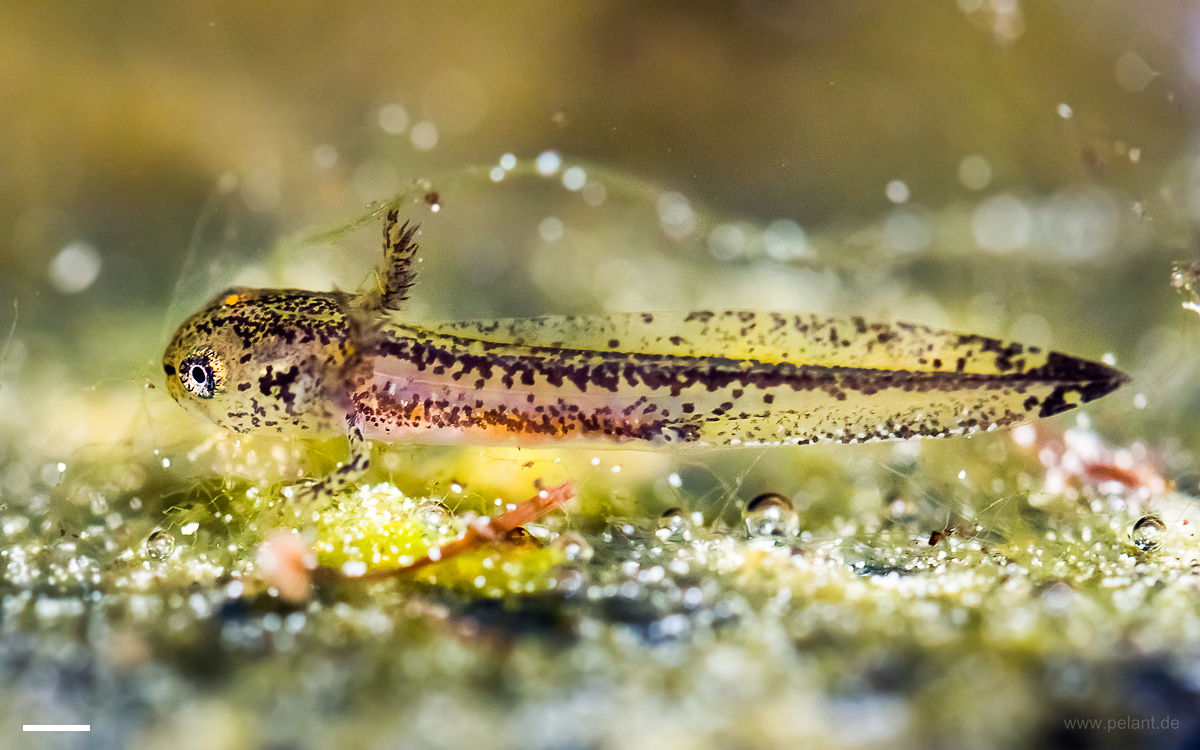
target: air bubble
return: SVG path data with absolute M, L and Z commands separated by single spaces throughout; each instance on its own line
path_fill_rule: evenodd
M 1131 531 L 1131 540 L 1136 547 L 1144 552 L 1156 552 L 1162 547 L 1162 538 L 1167 530 L 1164 522 L 1156 516 L 1148 515 L 1139 519 L 1134 525 Z
M 553 242 L 561 239 L 564 233 L 564 225 L 561 219 L 552 216 L 546 218 L 539 224 L 538 231 L 541 238 L 546 242 Z
M 435 124 L 429 121 L 422 121 L 415 124 L 410 131 L 410 139 L 414 147 L 423 151 L 431 150 L 437 145 L 439 138 L 438 130 Z
M 992 179 L 992 169 L 990 163 L 982 156 L 975 153 L 964 158 L 959 164 L 958 175 L 960 182 L 969 189 L 977 191 L 986 188 Z
M 561 551 L 569 561 L 587 562 L 593 557 L 593 549 L 583 536 L 575 532 L 566 532 L 557 537 L 551 544 L 553 548 Z
M 314 149 L 313 154 L 313 160 L 317 167 L 324 170 L 329 170 L 337 165 L 339 156 L 335 147 L 329 144 L 321 144 Z
M 52 285 L 64 294 L 75 294 L 88 288 L 98 278 L 102 265 L 101 256 L 94 246 L 89 243 L 75 240 L 60 251 L 51 264 L 49 274 Z
M 658 205 L 660 223 L 665 233 L 673 239 L 680 240 L 690 234 L 696 228 L 696 217 L 686 197 L 678 192 L 666 192 L 659 198 Z
M 605 200 L 607 196 L 607 190 L 602 183 L 595 181 L 588 181 L 582 189 L 582 195 L 584 202 L 593 207 L 601 205 Z
M 443 534 L 448 532 L 453 523 L 453 515 L 445 506 L 437 502 L 424 502 L 418 509 L 417 516 L 424 525 L 430 528 L 430 531 L 436 534 Z
M 686 541 L 691 539 L 691 521 L 688 514 L 681 507 L 671 507 L 664 511 L 658 521 L 658 529 L 654 535 L 659 539 L 665 541 L 672 539 Z
M 386 132 L 393 135 L 397 135 L 402 133 L 407 129 L 409 122 L 409 117 L 407 112 L 404 107 L 398 104 L 389 104 L 382 107 L 379 111 L 377 117 L 379 126 Z
M 176 539 L 168 532 L 161 529 L 157 529 L 149 535 L 144 544 L 146 554 L 150 557 L 157 560 L 162 560 L 166 559 L 172 555 L 176 546 Z
M 538 155 L 535 163 L 537 172 L 544 176 L 552 175 L 558 171 L 561 166 L 561 158 L 557 152 L 551 151 L 546 151 Z
M 563 174 L 562 183 L 568 190 L 577 191 L 583 188 L 586 183 L 586 171 L 580 167 L 576 166 L 567 169 Z
M 752 539 L 771 539 L 780 544 L 787 544 L 799 534 L 799 518 L 791 501 L 778 493 L 765 493 L 756 497 L 747 504 L 743 516 L 748 535 Z

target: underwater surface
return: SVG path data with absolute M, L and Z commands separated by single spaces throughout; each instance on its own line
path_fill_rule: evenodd
M 1200 298 L 1196 297 L 1200 179 L 1196 139 L 1200 14 L 1191 4 L 993 0 L 908 4 L 847 0 L 835 4 L 733 3 L 298 3 L 281 12 L 229 2 L 120 6 L 0 4 L 0 456 L 0 748 L 240 748 L 1191 747 L 1200 742 Z M 392 201 L 421 229 L 418 279 L 402 315 L 413 322 L 633 311 L 770 310 L 920 323 L 1053 349 L 1115 366 L 1131 381 L 1104 399 L 1015 429 L 921 441 L 682 451 L 374 443 L 369 474 L 338 496 L 300 502 L 295 489 L 347 461 L 347 439 L 331 433 L 311 440 L 229 433 L 182 409 L 166 392 L 161 353 L 184 318 L 232 285 L 356 291 L 377 283 L 382 207 Z M 404 575 L 387 574 L 456 539 L 480 516 L 496 518 L 565 483 L 573 498 L 513 533 Z M 87 733 L 28 733 L 33 725 L 90 725 Z

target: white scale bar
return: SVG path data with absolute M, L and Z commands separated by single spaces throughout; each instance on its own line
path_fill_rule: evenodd
M 28 732 L 90 732 L 92 726 L 86 724 L 82 725 L 23 725 L 23 731 Z

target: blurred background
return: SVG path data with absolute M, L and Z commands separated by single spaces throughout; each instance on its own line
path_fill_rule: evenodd
M 1111 350 L 1125 366 L 1154 362 L 1155 385 L 1170 389 L 1162 357 L 1180 353 L 1184 324 L 1166 285 L 1171 259 L 1190 259 L 1200 195 L 1191 150 L 1200 62 L 1200 16 L 1190 3 L 974 0 L 911 4 L 857 0 L 829 3 L 742 2 L 421 3 L 297 3 L 286 10 L 228 2 L 106 7 L 5 3 L 0 13 L 0 330 L 9 331 L 2 378 L 11 386 L 29 366 L 46 378 L 90 387 L 105 378 L 147 378 L 166 334 L 199 300 L 235 279 L 354 288 L 376 261 L 373 236 L 356 246 L 268 261 L 277 237 L 357 216 L 417 178 L 477 175 L 426 230 L 428 282 L 417 296 L 419 313 L 473 316 L 727 304 L 882 315 L 1033 339 L 1096 356 Z M 506 153 L 530 160 L 546 150 L 617 175 L 586 196 L 522 183 L 489 190 L 488 170 Z
M 173 327 L 215 292 L 233 283 L 354 289 L 379 260 L 378 223 L 337 229 L 408 188 L 407 218 L 423 223 L 424 262 L 410 312 L 415 319 L 735 307 L 855 314 L 947 326 L 1114 360 L 1135 382 L 1088 412 L 1114 440 L 1149 438 L 1181 476 L 1195 470 L 1188 444 L 1200 419 L 1195 322 L 1168 284 L 1172 263 L 1194 259 L 1200 184 L 1193 139 L 1200 79 L 1200 10 L 1181 2 L 962 0 L 927 3 L 742 1 L 732 2 L 306 3 L 277 8 L 231 2 L 107 6 L 4 3 L 0 10 L 0 427 L 12 440 L 9 490 L 18 497 L 37 484 L 39 462 L 70 456 L 79 446 L 135 439 L 170 440 L 159 418 L 191 424 L 160 391 L 157 359 Z M 436 191 L 439 212 L 420 198 Z

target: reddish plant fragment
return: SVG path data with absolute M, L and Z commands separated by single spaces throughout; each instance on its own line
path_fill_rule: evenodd
M 552 488 L 540 490 L 537 495 L 519 504 L 513 509 L 494 519 L 482 517 L 470 523 L 465 531 L 457 538 L 438 547 L 431 548 L 424 556 L 405 566 L 387 569 L 376 569 L 359 576 L 349 576 L 333 568 L 321 567 L 312 571 L 314 575 L 326 580 L 350 580 L 373 582 L 391 579 L 410 574 L 436 563 L 467 553 L 490 543 L 503 541 L 514 530 L 538 519 L 570 500 L 576 494 L 573 485 L 569 481 Z

